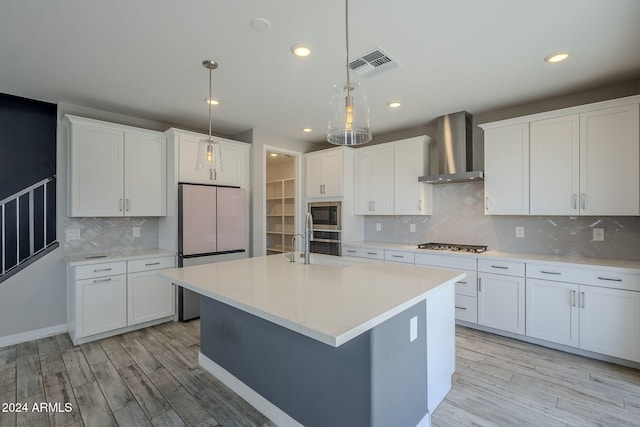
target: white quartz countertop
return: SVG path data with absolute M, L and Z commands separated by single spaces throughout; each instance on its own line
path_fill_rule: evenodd
M 490 259 L 534 263 L 554 264 L 558 265 L 573 266 L 579 265 L 585 268 L 600 268 L 604 267 L 624 272 L 640 273 L 640 261 L 607 259 L 603 258 L 577 257 L 522 253 L 515 253 L 491 250 L 491 248 L 484 252 L 479 254 L 463 252 L 435 250 L 418 249 L 417 245 L 367 241 L 353 241 L 351 242 L 343 242 L 343 246 L 356 247 L 384 250 L 400 250 L 418 253 L 423 253 L 447 255 L 452 255 L 464 257 L 471 257 L 479 259 Z
M 313 254 L 309 266 L 300 261 L 292 263 L 283 255 L 274 255 L 180 268 L 163 270 L 158 274 L 181 286 L 332 346 L 336 347 L 385 321 L 428 297 L 429 293 L 442 284 L 454 282 L 464 277 L 464 273 L 443 269 L 350 258 L 342 258 Z
M 90 253 L 69 255 L 64 257 L 69 266 L 75 266 L 108 262 L 124 261 L 159 257 L 170 256 L 177 256 L 176 252 L 160 249 L 145 249 L 143 250 L 127 250 L 103 253 Z

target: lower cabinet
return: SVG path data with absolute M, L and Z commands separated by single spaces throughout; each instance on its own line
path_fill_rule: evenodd
M 559 280 L 550 280 L 528 277 L 526 282 L 527 336 L 640 363 L 640 278 L 632 274 L 623 274 L 615 276 L 605 271 L 595 271 L 588 273 L 581 269 L 563 268 L 552 268 L 531 264 L 527 271 L 527 275 L 538 276 L 553 274 Z M 560 281 L 573 280 L 599 284 L 600 286 Z
M 125 328 L 134 330 L 136 325 L 173 316 L 175 312 L 175 296 L 174 285 L 156 275 L 156 269 L 175 267 L 175 257 L 170 256 L 145 259 L 95 264 L 70 267 L 68 290 L 68 332 L 74 344 L 78 344 L 118 333 Z
M 497 329 L 518 334 L 525 334 L 525 290 L 524 263 L 489 260 L 478 260 L 478 324 Z

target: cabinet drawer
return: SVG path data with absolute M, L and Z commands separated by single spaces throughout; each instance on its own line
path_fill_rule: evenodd
M 384 250 L 384 259 L 387 261 L 398 262 L 405 263 L 414 264 L 414 253 L 412 252 L 403 251 L 389 250 Z
M 562 282 L 574 283 L 590 285 L 609 288 L 630 290 L 635 291 L 640 291 L 640 274 L 637 274 L 604 269 L 588 269 L 572 267 L 527 263 L 527 278 L 532 278 Z
M 171 256 L 163 257 L 143 259 L 128 261 L 127 269 L 128 273 L 132 273 L 148 271 L 175 267 L 175 259 Z
M 465 270 L 477 270 L 477 258 L 461 255 L 445 255 L 425 253 L 415 253 L 415 265 L 425 265 L 437 267 Z
M 384 260 L 385 255 L 384 250 L 378 249 L 374 249 L 358 247 L 348 247 L 346 245 L 343 249 L 343 256 L 351 256 L 365 258 L 375 259 L 379 259 Z
M 126 261 L 120 261 L 118 262 L 113 262 L 78 266 L 74 267 L 75 271 L 75 280 L 117 275 L 122 274 L 126 274 Z
M 484 259 L 478 259 L 478 271 L 499 274 L 525 277 L 525 263 L 521 262 Z
M 462 279 L 455 284 L 455 293 L 458 295 L 464 295 L 473 297 L 477 297 L 477 271 L 467 271 L 461 270 L 467 274 L 466 278 Z
M 473 323 L 477 323 L 477 298 L 472 297 L 464 295 L 455 294 L 455 319 Z

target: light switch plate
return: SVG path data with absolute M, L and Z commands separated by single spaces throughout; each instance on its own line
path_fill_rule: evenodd
M 132 230 L 133 237 L 140 237 L 140 227 L 133 227 Z
M 416 225 L 414 224 L 410 224 L 410 232 L 412 233 L 416 232 Z
M 516 238 L 523 238 L 525 237 L 525 233 L 524 226 L 516 226 Z
M 66 241 L 79 240 L 81 239 L 80 229 L 67 229 L 66 232 Z
M 381 223 L 376 223 L 376 231 L 381 231 Z

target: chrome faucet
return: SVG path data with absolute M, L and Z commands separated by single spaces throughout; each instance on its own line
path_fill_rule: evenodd
M 304 238 L 304 254 L 302 255 L 304 259 L 304 264 L 310 264 L 310 241 L 313 240 L 313 220 L 310 212 L 307 212 L 305 222 L 305 233 L 304 235 L 297 233 L 292 236 L 292 240 L 291 245 L 292 249 L 291 253 L 286 254 L 286 255 L 290 262 L 295 262 L 295 245 L 296 237 L 299 236 Z

